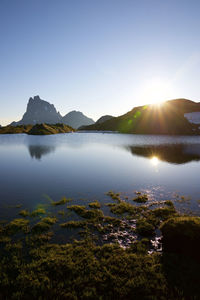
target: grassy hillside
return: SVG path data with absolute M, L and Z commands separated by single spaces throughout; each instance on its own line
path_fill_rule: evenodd
M 192 124 L 184 117 L 184 113 L 200 111 L 200 103 L 196 103 L 192 101 L 184 99 L 177 99 L 166 102 L 160 106 L 152 105 L 147 105 L 133 108 L 131 111 L 121 116 L 112 119 L 100 124 L 96 124 L 82 128 L 85 130 L 116 131 L 123 133 L 152 134 L 199 134 L 200 132 L 197 125 Z
M 53 124 L 48 124 L 42 123 L 44 124 L 28 125 L 10 126 L 1 127 L 0 130 L 0 134 L 10 134 L 25 133 L 31 135 L 46 135 L 62 133 L 66 133 L 70 132 L 75 131 L 73 128 L 64 124 L 59 124 L 51 125 Z
M 21 125 L 15 126 L 7 125 L 9 126 L 1 127 L 0 128 L 0 134 L 13 134 L 22 133 L 26 133 L 34 126 L 30 125 Z
M 67 125 L 63 124 L 57 124 L 53 125 L 47 124 L 35 124 L 28 133 L 30 135 L 47 135 L 51 134 L 66 133 L 73 131 L 75 130 L 71 127 Z

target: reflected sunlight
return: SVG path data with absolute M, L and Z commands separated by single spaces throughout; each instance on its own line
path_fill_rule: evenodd
M 157 166 L 159 162 L 158 158 L 155 156 L 153 156 L 150 160 L 152 165 Z

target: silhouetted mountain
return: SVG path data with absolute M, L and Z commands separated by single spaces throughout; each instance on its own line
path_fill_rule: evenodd
M 173 135 L 178 134 L 182 135 L 193 134 L 200 134 L 199 125 L 200 125 L 190 121 L 191 117 L 187 119 L 185 115 L 186 113 L 200 112 L 200 104 L 186 99 L 177 99 L 175 100 L 167 101 L 160 106 L 156 105 L 147 105 L 133 108 L 131 111 L 121 116 L 113 118 L 102 123 L 83 127 L 82 129 L 87 130 L 112 131 L 117 131 L 123 133 L 148 134 L 166 134 Z M 200 124 L 200 116 L 199 118 L 199 122 Z
M 142 156 L 148 158 L 156 157 L 160 160 L 170 163 L 175 164 L 182 164 L 187 163 L 193 161 L 199 161 L 200 159 L 200 145 L 198 144 L 194 145 L 186 144 L 171 144 L 167 145 L 160 145 L 138 146 L 127 146 L 126 149 L 130 151 L 134 155 Z
M 30 98 L 27 107 L 27 109 L 23 117 L 19 122 L 14 122 L 10 124 L 14 126 L 30 124 L 37 124 L 46 123 L 51 124 L 62 123 L 62 117 L 59 112 L 57 112 L 53 104 L 51 104 L 46 101 L 42 100 L 39 96 L 35 96 L 34 98 Z
M 106 115 L 101 117 L 96 121 L 95 125 L 96 124 L 100 124 L 104 122 L 113 118 L 114 117 L 110 115 Z
M 63 117 L 60 114 L 56 109 L 53 104 L 50 104 L 49 102 L 42 100 L 39 96 L 35 96 L 32 98 L 30 98 L 27 107 L 27 109 L 21 120 L 17 122 L 13 122 L 9 125 L 13 126 L 24 125 L 32 124 L 30 125 L 40 124 L 44 123 L 51 124 L 63 123 L 77 129 L 79 127 L 85 125 L 89 125 L 94 124 L 94 121 L 86 116 L 81 112 L 77 111 L 72 111 L 67 114 Z
M 77 111 L 71 111 L 62 118 L 62 122 L 65 124 L 70 126 L 76 129 L 80 127 L 81 126 L 85 126 L 90 125 L 95 123 L 93 119 L 89 118 L 82 113 L 83 112 Z

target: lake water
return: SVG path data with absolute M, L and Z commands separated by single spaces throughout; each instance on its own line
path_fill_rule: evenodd
M 186 196 L 188 201 L 181 204 L 177 201 L 177 205 L 187 206 L 198 215 L 200 210 L 198 201 L 200 197 L 200 137 L 190 136 L 192 137 L 183 136 L 173 137 L 165 136 L 129 135 L 113 133 L 71 133 L 47 136 L 29 136 L 24 134 L 12 135 L 0 135 L 0 217 L 6 218 L 8 213 L 8 207 L 23 203 L 23 207 L 33 209 L 37 204 L 46 201 L 49 195 L 55 202 L 63 196 L 74 198 L 76 203 L 83 204 L 89 201 L 97 199 L 101 202 L 109 202 L 105 193 L 112 190 L 132 199 L 135 191 L 141 191 L 148 194 L 151 201 L 171 199 L 177 200 L 177 194 Z

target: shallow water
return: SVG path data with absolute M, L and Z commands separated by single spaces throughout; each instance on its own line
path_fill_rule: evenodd
M 56 201 L 64 196 L 76 199 L 76 203 L 83 203 L 97 199 L 101 202 L 109 202 L 105 193 L 110 190 L 122 193 L 122 197 L 127 196 L 133 199 L 135 190 L 147 193 L 152 201 L 171 199 L 177 200 L 176 194 L 183 195 L 188 199 L 179 199 L 177 205 L 190 209 L 198 215 L 200 210 L 198 201 L 200 197 L 200 137 L 191 137 L 183 136 L 173 137 L 165 136 L 129 135 L 113 133 L 70 133 L 47 136 L 30 136 L 22 134 L 14 135 L 0 135 L 0 217 L 6 218 L 11 211 L 8 207 L 21 203 L 23 207 L 32 209 L 49 197 Z

